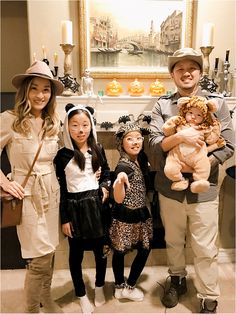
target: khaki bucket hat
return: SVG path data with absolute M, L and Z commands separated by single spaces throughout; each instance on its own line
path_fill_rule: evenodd
M 64 86 L 59 80 L 54 79 L 50 69 L 46 63 L 42 61 L 36 61 L 26 70 L 25 74 L 19 74 L 15 75 L 12 79 L 12 83 L 14 87 L 19 88 L 24 80 L 28 77 L 38 77 L 47 79 L 51 81 L 54 86 L 56 91 L 56 95 L 60 95 L 63 92 Z
M 175 64 L 180 61 L 184 59 L 186 59 L 194 61 L 199 64 L 201 70 L 202 72 L 203 65 L 203 61 L 202 54 L 191 48 L 183 48 L 174 52 L 174 53 L 172 56 L 168 56 L 168 69 L 170 73 L 171 73 Z

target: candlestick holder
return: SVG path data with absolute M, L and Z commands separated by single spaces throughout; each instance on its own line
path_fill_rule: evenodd
M 204 47 L 200 47 L 201 50 L 203 54 L 203 75 L 204 75 L 208 76 L 209 74 L 210 65 L 209 60 L 209 56 L 212 51 L 215 48 L 212 46 L 208 46 Z
M 224 68 L 223 75 L 224 73 L 224 82 L 223 86 L 225 87 L 223 87 L 224 89 L 222 93 L 224 95 L 222 96 L 229 97 L 231 96 L 231 92 L 230 92 L 228 87 L 229 79 L 229 75 L 230 73 L 228 69 L 229 69 L 230 65 L 231 64 L 227 61 L 225 61 L 223 66 Z
M 200 81 L 199 83 L 202 89 L 208 91 L 212 92 L 216 92 L 218 86 L 214 81 L 214 79 L 210 79 L 209 76 L 210 63 L 209 62 L 209 56 L 212 51 L 214 48 L 213 46 L 209 46 L 203 47 L 203 46 L 199 48 L 201 49 L 203 56 L 203 76 Z
M 76 79 L 72 77 L 72 66 L 71 55 L 70 55 L 75 45 L 69 44 L 60 44 L 61 47 L 65 54 L 64 65 L 64 77 L 59 77 L 59 80 L 63 83 L 64 87 L 64 91 L 62 95 L 67 96 L 69 96 L 76 95 L 79 90 L 79 84 L 76 80 Z
M 58 66 L 54 66 L 54 70 L 51 70 L 51 72 L 54 78 L 55 76 L 55 79 L 58 75 Z

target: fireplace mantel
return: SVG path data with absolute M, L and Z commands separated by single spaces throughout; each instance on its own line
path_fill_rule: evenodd
M 120 96 L 116 97 L 108 96 L 101 96 L 93 96 L 57 96 L 58 110 L 59 114 L 62 121 L 64 121 L 65 113 L 65 109 L 66 104 L 71 103 L 76 105 L 80 104 L 84 105 L 88 105 L 94 108 L 96 113 L 95 116 L 99 126 L 102 122 L 110 122 L 113 124 L 117 123 L 119 118 L 124 115 L 128 115 L 132 114 L 135 120 L 141 114 L 150 115 L 155 102 L 157 98 L 156 97 L 146 96 L 135 97 L 129 96 Z M 233 110 L 236 105 L 236 97 L 226 97 L 226 102 L 230 110 Z M 105 129 L 101 129 L 98 125 L 97 127 L 97 131 L 106 131 Z M 109 131 L 115 131 L 116 127 L 115 125 L 114 128 L 106 130 Z M 234 115 L 234 122 L 235 120 L 235 113 Z

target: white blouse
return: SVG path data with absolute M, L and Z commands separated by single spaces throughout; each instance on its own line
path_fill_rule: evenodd
M 75 160 L 72 158 L 65 168 L 65 172 L 67 187 L 68 192 L 73 193 L 81 192 L 89 190 L 98 189 L 99 186 L 98 181 L 92 167 L 92 155 L 87 152 L 84 154 L 85 158 L 85 169 L 82 171 L 79 167 Z

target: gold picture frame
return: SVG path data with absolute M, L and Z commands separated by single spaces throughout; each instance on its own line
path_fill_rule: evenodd
M 79 51 L 80 73 L 82 76 L 85 70 L 89 68 L 91 75 L 96 78 L 169 78 L 167 67 L 167 56 L 172 54 L 175 50 L 184 47 L 192 47 L 193 26 L 197 0 L 175 0 L 171 1 L 161 0 L 121 0 L 117 1 L 107 0 L 79 0 Z M 137 7 L 144 2 L 146 10 L 153 11 L 153 5 L 155 5 L 158 18 L 161 22 L 160 27 L 161 31 L 158 33 L 153 30 L 156 19 L 150 20 L 149 18 L 150 28 L 149 33 L 141 32 L 134 34 L 134 29 L 123 29 L 122 31 L 125 35 L 118 37 L 120 24 L 125 20 L 124 15 L 118 21 L 115 17 L 119 7 L 125 5 L 136 4 L 132 13 L 128 10 L 131 20 L 137 11 Z M 109 38 L 113 38 L 113 46 L 109 48 L 108 43 Z M 112 21 L 116 21 L 117 28 L 112 29 Z M 112 4 L 116 4 L 113 12 L 108 6 Z M 172 6 L 169 10 L 169 16 L 165 6 L 169 7 L 172 2 Z M 129 65 L 123 65 L 121 60 L 125 60 Z M 161 8 L 163 8 L 163 17 L 160 17 Z M 150 55 L 153 63 L 147 65 L 144 62 L 150 63 Z M 153 64 L 159 61 L 159 65 Z M 138 42 L 139 48 L 135 47 Z M 124 14 L 124 7 L 122 9 Z M 114 43 L 117 45 L 115 48 Z M 107 36 L 108 31 L 110 32 Z

